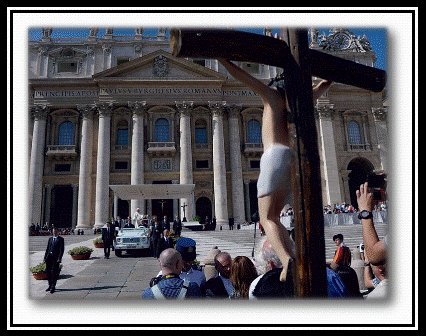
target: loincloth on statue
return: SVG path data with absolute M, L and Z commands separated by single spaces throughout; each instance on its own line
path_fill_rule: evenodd
M 258 194 L 258 198 L 270 195 L 278 191 L 283 192 L 286 198 L 286 205 L 291 201 L 291 181 L 290 177 L 291 173 L 292 153 L 289 147 L 281 144 L 271 144 L 266 150 L 261 157 L 260 166 L 260 172 L 257 184 Z

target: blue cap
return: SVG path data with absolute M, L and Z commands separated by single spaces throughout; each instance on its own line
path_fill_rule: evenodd
M 196 243 L 193 239 L 189 238 L 182 237 L 177 240 L 176 245 L 176 250 L 180 252 L 182 256 L 183 260 L 188 261 L 195 260 L 196 256 Z

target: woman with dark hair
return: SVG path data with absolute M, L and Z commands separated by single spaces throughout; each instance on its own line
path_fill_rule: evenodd
M 234 288 L 234 292 L 231 296 L 231 298 L 244 298 L 248 299 L 249 295 L 249 290 L 251 282 L 258 277 L 257 271 L 255 266 L 251 260 L 247 257 L 243 256 L 238 256 L 233 259 L 231 266 L 230 275 L 230 279 L 232 284 Z
M 363 297 L 361 293 L 360 292 L 358 280 L 357 275 L 354 269 L 349 266 L 338 266 L 336 270 L 336 272 L 339 276 L 345 285 L 348 292 L 351 298 L 361 298 Z

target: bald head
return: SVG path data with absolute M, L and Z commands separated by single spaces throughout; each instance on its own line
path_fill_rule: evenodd
M 162 270 L 162 274 L 165 275 L 172 273 L 176 274 L 180 274 L 182 270 L 183 264 L 183 262 L 181 254 L 176 250 L 172 248 L 168 248 L 161 252 L 160 256 L 159 257 L 160 266 Z

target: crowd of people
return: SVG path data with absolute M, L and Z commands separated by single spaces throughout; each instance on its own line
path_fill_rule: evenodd
M 181 237 L 181 224 L 178 217 L 172 225 L 176 241 L 170 238 L 171 224 L 165 216 L 160 223 L 155 216 L 151 220 L 151 236 L 153 257 L 158 258 L 161 271 L 151 282 L 142 295 L 143 299 L 186 298 L 235 299 L 296 298 L 294 280 L 297 275 L 295 260 L 289 253 L 284 260 L 278 256 L 267 235 L 262 236 L 253 259 L 241 255 L 233 256 L 215 247 L 213 260 L 214 272 L 207 272 L 207 265 L 200 266 L 196 259 L 196 243 L 192 238 Z M 359 216 L 361 220 L 364 241 L 360 246 L 360 254 L 364 264 L 364 280 L 367 291 L 360 292 L 358 275 L 351 266 L 351 250 L 345 245 L 343 235 L 337 234 L 333 237 L 336 247 L 334 259 L 326 265 L 327 298 L 385 298 L 387 291 L 386 259 L 387 235 L 381 241 L 377 235 L 372 218 L 373 202 L 367 184 L 363 184 L 357 192 L 357 199 L 360 206 Z M 59 236 L 60 231 L 53 227 L 46 250 L 44 260 L 48 266 L 49 284 L 48 291 L 54 293 L 57 278 L 56 271 L 63 255 L 63 239 Z M 109 222 L 102 229 L 105 258 L 109 258 L 110 250 L 113 246 L 118 220 L 113 223 Z M 294 235 L 290 233 L 291 249 L 295 254 Z
M 52 224 L 49 226 L 47 223 L 43 225 L 31 223 L 29 227 L 29 235 L 32 236 L 41 236 L 52 235 L 52 231 L 55 226 Z M 56 228 L 61 235 L 73 235 L 76 233 L 75 232 L 74 228 Z M 77 234 L 80 234 L 80 230 L 78 230 Z
M 344 202 L 340 203 L 342 204 L 327 205 L 324 208 L 324 214 L 330 214 L 349 213 L 356 213 L 360 211 L 352 205 Z M 371 211 L 387 211 L 387 206 L 386 202 L 379 202 L 373 205 L 373 210 Z
M 189 238 L 182 237 L 176 241 L 176 248 L 170 247 L 165 249 L 158 255 L 161 271 L 159 275 L 151 281 L 150 286 L 144 292 L 142 298 L 147 299 L 199 298 L 218 299 L 270 299 L 295 298 L 294 277 L 298 275 L 295 266 L 295 260 L 289 256 L 284 262 L 279 258 L 268 238 L 265 234 L 259 243 L 253 260 L 245 256 L 237 256 L 233 257 L 227 252 L 214 248 L 214 274 L 206 272 L 194 263 L 196 253 L 196 242 Z M 361 292 L 357 273 L 351 266 L 351 250 L 345 245 L 343 235 L 338 234 L 333 237 L 336 247 L 334 259 L 326 267 L 327 298 L 333 298 L 368 299 L 385 298 L 387 293 L 386 260 L 386 248 L 387 236 L 381 240 L 377 236 L 371 214 L 373 207 L 371 195 L 367 190 L 367 184 L 363 184 L 357 192 L 360 215 L 362 221 L 364 242 L 360 247 L 361 257 L 364 262 L 364 280 L 367 291 Z

